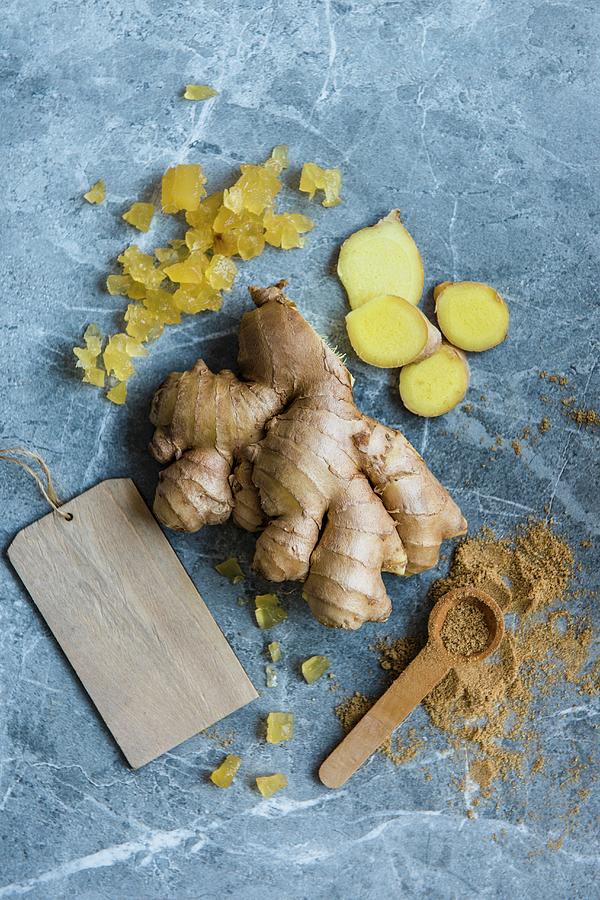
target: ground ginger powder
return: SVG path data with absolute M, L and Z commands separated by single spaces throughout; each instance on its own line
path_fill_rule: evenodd
M 585 618 L 573 616 L 564 606 L 576 565 L 569 545 L 544 521 L 532 521 L 517 530 L 512 537 L 498 538 L 490 529 L 457 545 L 448 576 L 433 583 L 430 595 L 432 604 L 450 589 L 472 586 L 489 593 L 506 613 L 506 634 L 497 652 L 487 659 L 456 666 L 422 702 L 433 725 L 444 732 L 451 746 L 468 749 L 469 777 L 479 785 L 481 796 L 490 796 L 494 780 L 533 775 L 544 767 L 541 740 L 532 709 L 534 696 L 551 694 L 554 686 L 565 681 L 575 684 L 582 693 L 593 694 L 598 688 L 598 664 L 587 666 L 592 636 L 591 627 Z M 423 639 L 404 637 L 380 642 L 374 648 L 379 654 L 381 667 L 396 678 L 423 646 Z M 338 706 L 336 713 L 344 730 L 349 730 L 374 701 L 357 693 Z M 380 749 L 394 759 L 390 741 Z M 408 745 L 414 747 L 420 739 L 414 730 Z M 397 754 L 401 763 L 415 756 L 419 748 L 411 755 Z M 393 739 L 402 741 L 403 729 Z

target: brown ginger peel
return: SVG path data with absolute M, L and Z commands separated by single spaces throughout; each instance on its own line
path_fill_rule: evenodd
M 363 415 L 354 405 L 351 376 L 336 354 L 323 342 L 283 292 L 284 281 L 267 289 L 250 289 L 256 308 L 243 316 L 239 336 L 239 379 L 229 371 L 213 374 L 201 359 L 190 371 L 170 374 L 155 396 L 150 417 L 157 430 L 149 449 L 158 461 L 169 465 L 161 474 L 154 505 L 156 515 L 167 527 L 194 532 L 206 524 L 220 524 L 231 516 L 238 525 L 250 531 L 263 529 L 257 541 L 254 568 L 271 581 L 296 580 L 304 582 L 304 595 L 315 616 L 326 625 L 356 628 L 366 621 L 384 621 L 392 608 L 381 577 L 381 570 L 398 574 L 420 572 L 437 563 L 441 541 L 465 532 L 467 526 L 460 510 L 402 434 Z

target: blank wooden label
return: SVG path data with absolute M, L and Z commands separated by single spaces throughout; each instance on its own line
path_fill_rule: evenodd
M 136 769 L 259 696 L 177 557 L 130 479 L 105 481 L 61 507 L 74 515 L 70 522 L 52 512 L 19 533 L 8 550 L 8 556 L 131 766 Z

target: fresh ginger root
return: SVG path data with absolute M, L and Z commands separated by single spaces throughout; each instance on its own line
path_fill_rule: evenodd
M 465 355 L 458 349 L 446 343 L 442 343 L 438 350 L 426 359 L 403 367 L 400 373 L 400 396 L 407 409 L 415 414 L 426 417 L 435 417 L 448 412 L 464 399 L 469 383 L 469 368 Z
M 386 295 L 400 296 L 416 306 L 420 301 L 424 284 L 424 271 L 420 253 L 411 235 L 401 223 L 399 210 L 395 209 L 373 226 L 364 228 L 351 235 L 341 246 L 337 269 L 338 275 L 347 293 L 350 305 L 354 309 L 375 297 Z
M 445 282 L 434 290 L 437 320 L 443 334 L 450 343 L 463 350 L 480 352 L 489 349 L 503 342 L 507 338 L 509 323 L 509 310 L 503 298 L 489 285 L 476 282 L 463 282 L 453 283 Z
M 283 293 L 284 281 L 265 289 L 250 289 L 256 308 L 242 317 L 239 339 L 239 365 L 243 381 L 225 369 L 216 376 L 201 359 L 188 371 L 171 373 L 155 395 L 150 418 L 157 428 L 149 450 L 159 462 L 171 464 L 161 474 L 153 509 L 164 526 L 194 532 L 206 524 L 224 523 L 232 514 L 235 523 L 252 532 L 263 529 L 257 541 L 253 567 L 269 581 L 304 580 L 304 596 L 317 619 L 324 624 L 354 629 L 367 621 L 385 621 L 392 610 L 380 571 L 411 575 L 436 565 L 442 540 L 465 533 L 466 525 L 462 513 L 403 435 L 359 413 L 352 398 L 352 377 L 335 353 L 327 346 Z
M 385 368 L 395 368 L 424 359 L 434 353 L 441 343 L 441 334 L 417 307 L 400 297 L 389 295 L 385 295 L 368 301 L 350 312 L 346 317 L 346 326 L 351 345 L 359 357 L 365 362 L 374 366 Z

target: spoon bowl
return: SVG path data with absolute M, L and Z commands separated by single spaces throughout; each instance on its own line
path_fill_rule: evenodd
M 497 649 L 504 635 L 504 622 L 503 613 L 497 602 L 490 596 L 481 590 L 471 587 L 453 589 L 445 594 L 437 601 L 430 614 L 428 625 L 429 642 L 437 647 L 439 651 L 451 657 L 454 662 L 461 664 L 467 664 L 478 661 L 483 660 Z M 463 604 L 467 604 L 477 607 L 483 615 L 489 634 L 489 640 L 484 649 L 470 654 L 461 654 L 451 653 L 444 643 L 442 633 L 445 622 L 449 613 Z

